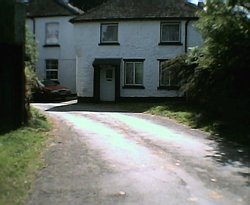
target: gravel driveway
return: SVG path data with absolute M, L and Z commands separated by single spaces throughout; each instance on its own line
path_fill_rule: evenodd
M 216 142 L 203 133 L 195 130 L 191 130 L 170 120 L 141 113 L 129 113 L 115 105 L 109 104 L 94 105 L 90 104 L 77 104 L 73 101 L 64 103 L 33 104 L 38 108 L 46 111 L 53 121 L 55 138 L 50 141 L 48 149 L 45 155 L 46 167 L 42 169 L 35 183 L 27 204 L 32 205 L 184 205 L 189 204 L 212 205 L 248 205 L 250 200 L 249 158 L 247 151 L 236 145 L 225 144 L 221 142 Z

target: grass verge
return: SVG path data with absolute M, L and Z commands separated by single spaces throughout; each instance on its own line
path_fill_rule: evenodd
M 249 121 L 245 119 L 241 119 L 237 118 L 232 115 L 222 116 L 215 115 L 213 112 L 204 110 L 200 107 L 195 106 L 181 101 L 174 102 L 170 102 L 158 103 L 130 103 L 124 104 L 125 108 L 133 112 L 143 112 L 165 117 L 176 120 L 179 123 L 184 124 L 190 127 L 195 129 L 199 129 L 209 133 L 214 136 L 216 136 L 228 140 L 236 142 L 247 145 L 249 145 L 250 141 L 250 126 Z
M 2 135 L 0 135 L 0 205 L 19 205 L 23 204 L 28 192 L 29 191 L 36 172 L 43 164 L 41 157 L 41 151 L 45 148 L 48 135 L 49 126 L 45 117 L 36 110 L 32 110 L 32 118 L 29 123 L 29 125 Z

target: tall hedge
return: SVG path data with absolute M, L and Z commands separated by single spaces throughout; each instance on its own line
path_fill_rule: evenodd
M 221 116 L 230 117 L 250 118 L 250 59 L 249 55 L 250 51 L 250 0 L 230 0 L 226 1 L 216 0 L 207 0 L 203 11 L 199 14 L 200 18 L 197 24 L 197 28 L 201 33 L 204 40 L 204 44 L 202 48 L 194 51 L 167 63 L 166 69 L 172 69 L 179 74 L 182 83 L 182 87 L 188 95 L 189 99 L 210 109 Z M 176 66 L 181 64 L 181 66 Z

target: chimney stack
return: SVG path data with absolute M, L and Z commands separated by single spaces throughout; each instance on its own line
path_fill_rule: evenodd
M 203 9 L 204 8 L 204 4 L 203 0 L 199 0 L 198 4 L 198 8 Z

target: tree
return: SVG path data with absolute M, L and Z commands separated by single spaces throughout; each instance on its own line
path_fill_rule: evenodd
M 195 101 L 205 105 L 219 113 L 227 114 L 232 105 L 237 110 L 249 110 L 248 105 L 250 102 L 250 60 L 249 56 L 250 50 L 250 23 L 249 10 L 250 0 L 229 0 L 225 1 L 217 0 L 206 0 L 204 11 L 200 12 L 200 18 L 197 24 L 197 28 L 202 34 L 204 41 L 204 46 L 197 52 L 188 54 L 182 62 L 184 61 L 186 65 L 181 72 L 189 75 L 182 75 L 183 86 L 190 95 L 189 96 Z M 191 72 L 187 72 L 191 65 L 195 65 Z M 247 112 L 243 113 L 240 114 L 247 114 Z
M 25 35 L 25 92 L 25 104 L 28 115 L 30 118 L 30 104 L 29 104 L 32 97 L 32 89 L 36 86 L 37 78 L 36 74 L 35 73 L 35 68 L 37 61 L 38 57 L 37 46 L 35 39 L 31 32 L 29 31 L 27 27 L 26 26 Z
M 180 90 L 184 93 L 185 93 L 186 100 L 189 101 L 191 96 L 191 100 L 198 96 L 201 91 L 202 87 L 198 81 L 200 78 L 202 82 L 202 80 L 200 74 L 200 70 L 198 66 L 198 61 L 202 54 L 201 55 L 201 50 L 197 48 L 193 48 L 190 52 L 179 56 L 171 60 L 166 61 L 163 66 L 165 67 L 162 69 L 166 69 L 170 71 L 173 76 L 180 86 Z
M 32 67 L 30 68 L 34 70 L 38 59 L 37 44 L 35 40 L 35 39 L 34 35 L 30 32 L 28 28 L 26 26 L 25 33 L 25 54 L 26 66 Z
M 250 10 L 250 4 L 249 0 L 229 0 L 228 3 L 229 6 L 236 7 L 234 6 L 238 7 L 239 6 L 246 10 L 249 14 Z
M 203 57 L 199 58 L 198 69 L 200 69 L 200 76 L 195 80 L 199 82 L 203 73 L 207 74 L 206 78 L 202 79 L 202 92 L 197 95 L 198 96 L 204 98 L 211 107 L 218 107 L 218 110 L 224 114 L 233 106 L 237 110 L 242 110 L 248 107 L 250 92 L 250 60 L 249 56 L 250 50 L 250 26 L 249 11 L 246 6 L 249 6 L 249 0 L 246 1 L 236 0 L 223 1 L 219 0 L 206 0 L 205 12 L 201 12 L 197 27 L 201 32 L 205 41 L 202 49 Z
M 1 16 L 0 25 L 5 28 L 3 32 L 0 33 L 0 47 L 2 51 L 2 59 L 0 63 L 0 106 L 1 111 L 0 120 L 0 131 L 5 131 L 9 129 L 14 129 L 20 126 L 27 121 L 27 114 L 25 109 L 24 94 L 24 68 L 23 64 L 24 44 L 24 36 L 25 14 L 25 9 L 23 5 L 14 0 L 1 0 L 1 4 L 0 9 Z M 8 26 L 5 26 L 7 22 Z
M 86 11 L 103 3 L 107 1 L 108 0 L 70 0 L 69 2 L 73 5 L 83 10 L 84 11 Z
M 249 78 L 245 75 L 249 73 L 250 60 L 248 56 L 250 47 L 250 23 L 248 13 L 244 11 L 240 0 L 234 1 L 233 5 L 230 1 L 228 3 L 218 0 L 208 0 L 206 3 L 206 11 L 201 13 L 201 17 L 197 25 L 198 28 L 201 32 L 205 41 L 203 49 L 204 57 L 200 59 L 200 64 L 202 68 L 212 69 L 211 72 L 213 79 L 221 78 L 225 75 L 228 77 L 227 82 L 223 80 L 230 88 L 231 94 L 243 91 L 249 84 Z M 244 92 L 240 94 L 244 94 Z

